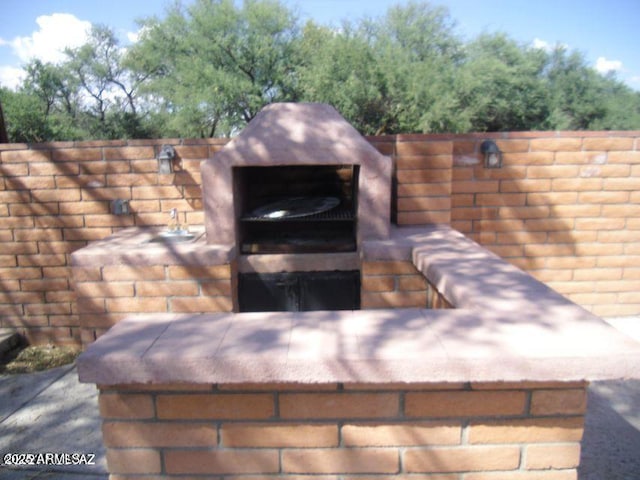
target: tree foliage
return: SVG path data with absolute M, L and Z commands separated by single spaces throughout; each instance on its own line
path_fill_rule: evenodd
M 479 37 L 467 46 L 465 61 L 458 70 L 454 83 L 457 98 L 460 102 L 460 107 L 466 114 L 464 120 L 466 129 L 482 131 L 517 130 L 535 130 L 549 127 L 545 123 L 549 113 L 549 100 L 543 74 L 546 62 L 546 55 L 541 49 L 525 49 L 503 34 L 485 35 Z
M 110 27 L 95 24 L 87 44 L 66 52 L 66 60 L 57 65 L 33 61 L 26 66 L 27 78 L 16 92 L 0 88 L 0 95 L 10 140 L 31 142 L 72 139 L 230 136 L 242 128 L 267 103 L 283 101 L 307 101 L 331 103 L 364 134 L 427 132 L 580 129 L 640 129 L 640 94 L 610 75 L 603 76 L 590 67 L 582 54 L 558 47 L 548 51 L 521 44 L 501 33 L 486 33 L 464 42 L 447 10 L 425 1 L 412 1 L 390 8 L 385 16 L 343 22 L 339 27 L 300 22 L 295 13 L 278 0 L 194 0 L 187 5 L 176 3 L 168 8 L 163 18 L 152 17 L 141 21 L 140 41 L 124 49 Z
M 131 49 L 130 66 L 140 74 L 151 73 L 144 90 L 155 98 L 162 99 L 161 111 L 165 114 L 171 128 L 181 135 L 196 136 L 210 136 L 228 134 L 251 119 L 266 104 L 293 98 L 294 47 L 297 37 L 297 22 L 291 13 L 278 2 L 246 0 L 241 7 L 236 7 L 233 0 L 197 0 L 187 8 L 180 5 L 172 7 L 164 20 L 152 19 L 145 22 L 142 39 Z

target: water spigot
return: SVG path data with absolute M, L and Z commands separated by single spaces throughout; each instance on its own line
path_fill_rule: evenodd
M 188 233 L 189 231 L 189 227 L 187 221 L 187 212 L 184 213 L 184 223 L 180 224 L 179 215 L 177 208 L 173 208 L 169 211 L 170 219 L 167 227 L 169 232 L 173 232 L 177 234 Z
M 178 229 L 179 229 L 178 218 L 177 208 L 172 208 L 169 213 L 170 217 L 167 227 L 169 231 L 174 231 Z

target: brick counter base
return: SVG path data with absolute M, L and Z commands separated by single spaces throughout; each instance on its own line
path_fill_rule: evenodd
M 391 475 L 434 480 L 576 480 L 586 404 L 586 383 L 577 383 L 363 384 L 334 384 L 318 385 L 274 384 L 203 385 L 191 384 L 161 385 L 121 385 L 101 387 L 99 401 L 111 480 L 177 478 L 264 479 L 272 478 L 295 479 L 304 474 L 309 479 L 383 479 Z M 412 474 L 434 474 L 425 477 Z

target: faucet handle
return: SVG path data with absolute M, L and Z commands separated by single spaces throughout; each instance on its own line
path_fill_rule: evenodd
M 180 227 L 181 230 L 188 233 L 189 231 L 189 226 L 187 218 L 187 213 L 185 210 L 184 215 L 184 222 Z
M 170 219 L 167 226 L 168 230 L 172 232 L 178 229 L 178 217 L 177 210 L 176 208 L 172 208 L 169 212 Z

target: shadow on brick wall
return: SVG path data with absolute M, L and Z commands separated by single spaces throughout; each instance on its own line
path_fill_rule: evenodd
M 484 136 L 478 134 L 455 142 L 452 190 L 452 225 L 508 261 L 524 269 L 572 300 L 599 315 L 606 316 L 635 315 L 640 309 L 640 300 L 625 293 L 631 290 L 638 277 L 640 263 L 634 253 L 638 247 L 637 224 L 632 219 L 640 210 L 637 197 L 632 192 L 638 182 L 632 165 L 640 158 L 632 151 L 621 153 L 634 147 L 634 137 L 626 131 L 613 139 L 602 133 L 589 135 L 582 132 L 559 134 L 532 133 L 492 134 L 503 152 L 504 167 L 496 170 L 486 169 L 480 164 L 479 145 Z
M 130 227 L 159 227 L 167 224 L 170 210 L 175 207 L 190 225 L 203 224 L 199 163 L 210 156 L 225 140 L 202 141 L 150 140 L 151 141 L 65 142 L 33 145 L 13 144 L 3 145 L 0 151 L 0 172 L 2 176 L 0 187 L 0 286 L 0 329 L 18 330 L 33 343 L 77 343 L 80 337 L 78 308 L 71 278 L 71 254 L 91 242 L 102 239 L 119 230 Z M 162 175 L 157 172 L 156 154 L 162 143 L 174 143 L 177 153 L 172 174 Z M 129 201 L 131 215 L 113 216 L 110 205 L 116 199 Z

